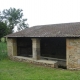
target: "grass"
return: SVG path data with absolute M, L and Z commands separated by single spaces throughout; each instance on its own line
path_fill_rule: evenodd
M 73 71 L 58 69 L 48 68 L 40 66 L 33 65 L 28 63 L 18 62 L 13 61 L 6 59 L 1 61 L 0 62 L 0 80 L 80 80 L 80 71 Z
M 6 51 L 5 53 L 3 52 L 1 51 L 1 50 L 5 51 L 3 50 L 6 50 L 6 43 L 0 43 L 0 51 L 1 54 L 3 53 L 4 59 L 3 57 L 0 61 L 0 80 L 80 80 L 80 71 L 73 71 L 61 69 L 48 68 L 48 67 L 39 66 L 27 63 L 21 62 L 12 61 L 7 58 L 6 57 Z M 1 47 L 2 45 L 4 47 L 2 48 Z

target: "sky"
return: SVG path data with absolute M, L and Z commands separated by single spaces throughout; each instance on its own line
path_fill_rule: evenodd
M 24 18 L 26 18 L 29 20 L 27 21 L 30 27 L 37 25 L 53 24 L 62 23 L 76 22 L 80 22 L 80 0 L 0 0 L 0 11 L 2 11 L 4 9 L 9 9 L 10 7 L 18 9 L 18 8 L 23 9 Z

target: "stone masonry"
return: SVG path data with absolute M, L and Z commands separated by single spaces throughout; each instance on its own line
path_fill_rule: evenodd
M 14 56 L 17 56 L 17 45 L 16 38 L 7 38 L 7 45 L 8 51 L 8 55 L 10 58 Z
M 39 60 L 40 58 L 40 39 L 34 38 L 32 40 L 32 51 L 33 59 L 35 60 Z
M 67 63 L 67 69 L 80 69 L 80 39 L 78 38 L 69 38 L 71 39 L 67 39 L 66 42 L 66 55 L 67 61 L 66 59 Z
M 41 60 L 35 60 L 31 58 L 18 56 L 13 56 L 11 59 L 15 61 L 26 62 L 38 65 L 43 66 L 55 68 L 58 68 L 57 63 L 57 61 L 53 61 Z

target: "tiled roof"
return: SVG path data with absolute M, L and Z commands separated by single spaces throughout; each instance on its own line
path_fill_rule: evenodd
M 77 23 L 68 23 L 58 24 L 44 25 L 35 26 L 30 28 L 28 28 L 19 32 L 18 32 L 11 34 L 10 34 L 5 37 L 80 37 L 80 22 L 75 22 Z

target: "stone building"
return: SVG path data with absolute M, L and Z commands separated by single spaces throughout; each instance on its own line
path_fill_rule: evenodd
M 36 26 L 29 28 L 26 29 L 12 34 L 7 35 L 6 38 L 7 36 L 7 40 L 8 56 L 11 58 L 9 59 L 15 60 L 28 62 L 40 65 L 48 66 L 53 67 L 64 67 L 68 69 L 80 69 L 80 23 L 78 22 L 74 23 L 68 23 L 58 24 L 44 25 Z

